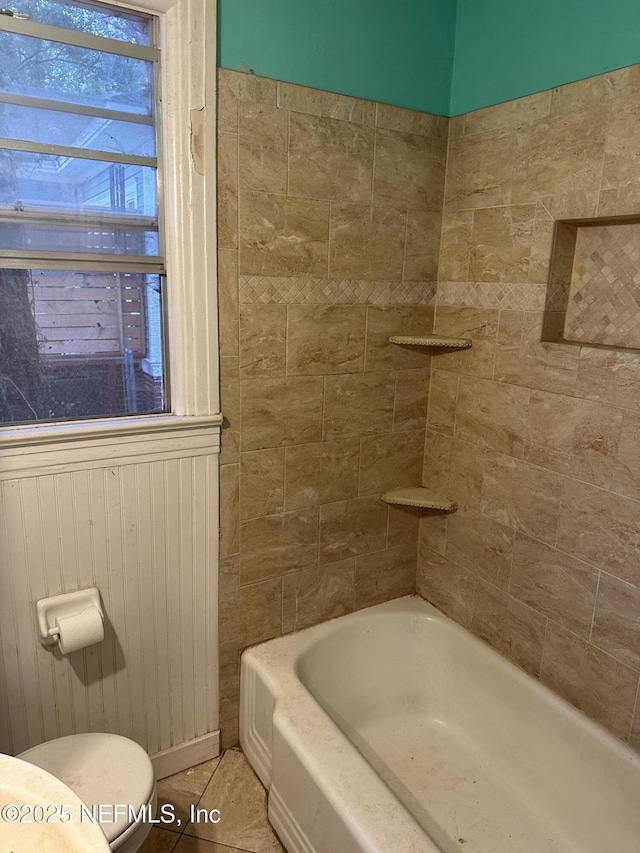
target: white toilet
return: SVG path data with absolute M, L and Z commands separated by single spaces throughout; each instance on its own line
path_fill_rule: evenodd
M 137 744 L 128 738 L 108 733 L 90 733 L 67 736 L 46 742 L 21 753 L 18 758 L 40 767 L 59 779 L 78 795 L 88 808 L 96 807 L 92 813 L 98 816 L 97 806 L 102 806 L 104 819 L 99 822 L 112 851 L 120 853 L 135 853 L 142 845 L 150 831 L 152 825 L 145 821 L 137 821 L 121 807 L 116 815 L 110 807 L 123 804 L 130 805 L 132 814 L 139 815 L 144 805 L 147 818 L 155 816 L 156 790 L 153 766 L 147 753 Z

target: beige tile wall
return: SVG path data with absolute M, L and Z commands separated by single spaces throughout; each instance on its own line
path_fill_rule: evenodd
M 423 482 L 461 502 L 460 511 L 450 516 L 425 518 L 421 524 L 418 587 L 421 594 L 634 747 L 640 747 L 640 371 L 640 356 L 634 353 L 539 342 L 554 219 L 640 213 L 640 65 L 458 117 L 451 122 L 435 325 L 436 331 L 473 337 L 472 350 L 433 357 Z
M 421 482 L 430 355 L 388 344 L 389 334 L 432 331 L 448 126 L 446 119 L 223 70 L 219 74 L 219 267 L 222 409 L 225 416 L 221 460 L 221 721 L 225 746 L 237 739 L 239 652 L 247 645 L 415 590 L 419 518 L 413 510 L 390 508 L 379 499 L 384 489 Z

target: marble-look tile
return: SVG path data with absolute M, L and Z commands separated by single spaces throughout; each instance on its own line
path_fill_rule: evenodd
M 404 431 L 361 438 L 361 448 L 358 487 L 360 496 L 378 494 L 397 487 L 419 485 L 423 463 L 424 433 Z
M 540 672 L 547 619 L 505 592 L 479 579 L 475 591 L 473 614 L 471 629 L 474 633 L 513 662 L 535 677 Z
M 606 487 L 612 480 L 617 457 L 622 425 L 622 411 L 597 403 L 540 391 L 533 391 L 529 413 L 529 430 L 525 452 L 525 459 L 533 464 Z
M 366 126 L 325 117 L 320 117 L 292 112 L 290 116 L 289 145 L 289 176 L 288 193 L 293 196 L 323 199 L 333 201 L 370 202 L 373 177 L 374 129 Z
M 611 490 L 618 493 L 640 501 L 640 412 L 624 411 L 617 457 Z
M 354 373 L 363 371 L 367 307 L 360 306 L 290 305 L 288 309 L 287 342 L 287 373 L 312 375 L 323 374 Z
M 310 443 L 321 439 L 323 381 L 322 377 L 306 377 L 302 376 L 283 379 L 253 379 L 241 381 L 242 428 L 242 450 L 252 450 L 285 445 Z
M 240 103 L 239 111 L 239 184 L 241 188 L 268 193 L 287 194 L 287 177 L 288 155 L 287 145 L 289 118 L 287 111 L 278 109 L 274 106 L 251 103 Z
M 221 508 L 220 517 L 220 556 L 225 556 L 237 553 L 239 549 L 239 464 L 220 465 L 220 504 Z
M 558 524 L 563 480 L 561 476 L 508 456 L 488 451 L 485 462 L 481 507 L 483 513 L 506 525 L 550 544 L 554 543 Z
M 311 568 L 283 577 L 283 632 L 299 630 L 342 615 L 352 612 L 354 608 L 355 584 L 355 559 L 349 559 Z
M 140 853 L 172 853 L 174 850 L 180 838 L 179 834 L 166 829 L 162 829 L 154 825 L 140 849 Z
M 416 134 L 378 128 L 376 132 L 376 148 L 374 170 L 374 203 L 439 211 L 442 207 L 446 156 L 446 139 L 437 139 Z
M 273 578 L 265 581 L 240 588 L 240 618 L 241 628 L 240 641 L 243 648 L 251 644 L 260 642 L 282 635 L 282 578 Z
M 447 517 L 446 547 L 444 552 L 447 558 L 497 587 L 505 590 L 509 584 L 514 537 L 514 530 L 468 507 L 463 506 Z
M 393 412 L 395 388 L 395 375 L 390 372 L 370 373 L 325 377 L 323 440 L 344 438 L 352 436 L 390 432 L 393 422 Z
M 408 594 L 415 592 L 417 542 L 411 544 L 357 557 L 355 573 L 355 609 L 371 606 Z
M 470 307 L 448 306 L 438 306 L 435 313 L 434 333 L 472 339 L 472 348 L 464 350 L 438 353 L 438 368 L 469 375 L 492 378 L 495 359 L 499 311 L 492 309 L 482 309 Z
M 427 418 L 429 386 L 429 374 L 428 370 L 410 369 L 396 371 L 396 381 L 393 422 L 393 431 L 414 430 L 424 430 Z
M 410 208 L 407 215 L 407 225 L 403 277 L 404 281 L 435 281 L 438 274 L 438 264 L 442 216 L 440 211 L 423 211 Z
M 266 793 L 241 751 L 228 750 L 224 754 L 218 770 L 207 787 L 199 803 L 199 808 L 219 810 L 224 819 L 217 823 L 193 823 L 186 828 L 185 834 L 232 846 L 254 853 L 285 853 L 268 822 Z
M 640 585 L 640 564 L 638 560 L 638 548 L 640 544 L 640 503 L 579 481 L 567 479 L 563 490 L 561 511 L 559 517 L 557 547 L 578 558 L 634 584 Z
M 240 461 L 240 518 L 243 520 L 259 516 L 278 513 L 284 509 L 284 471 L 285 451 L 283 447 L 241 453 Z
M 417 592 L 445 614 L 463 626 L 469 628 L 471 624 L 476 581 L 475 574 L 459 566 L 440 554 L 430 549 L 426 543 L 421 541 L 419 546 L 418 557 Z
M 542 329 L 542 313 L 535 313 L 505 310 L 500 312 L 494 378 L 499 381 L 560 394 L 572 394 L 577 384 L 580 347 L 541 342 L 540 338 Z
M 242 191 L 240 198 L 239 226 L 240 272 L 246 274 L 284 276 L 306 274 L 319 277 L 326 277 L 328 273 L 329 219 L 329 202 Z
M 511 181 L 516 139 L 515 133 L 510 130 L 493 130 L 451 140 L 447 165 L 447 179 L 445 201 L 445 212 L 475 208 L 485 208 L 509 203 Z
M 387 548 L 393 548 L 418 542 L 419 530 L 421 520 L 425 515 L 425 511 L 419 508 L 404 506 L 389 505 L 388 510 Z
M 480 508 L 483 475 L 484 451 L 475 445 L 428 430 L 426 438 L 422 485 L 442 495 L 476 509 Z
M 472 234 L 474 214 L 472 210 L 445 212 L 442 221 L 442 229 L 440 241 L 439 276 L 440 281 L 465 281 L 469 279 L 470 256 L 472 244 Z
M 387 506 L 378 498 L 364 497 L 325 505 L 320 508 L 320 564 L 325 564 L 372 552 L 384 550 L 386 545 L 387 531 Z
M 616 102 L 608 112 L 602 180 L 602 187 L 614 187 L 638 181 L 638 170 L 640 166 L 640 158 L 635 141 L 640 131 L 640 108 L 638 104 L 638 91 L 632 97 Z
M 240 361 L 240 379 L 248 379 L 260 377 L 283 377 L 286 371 L 286 345 L 287 305 L 254 303 L 241 305 L 239 317 Z
M 457 403 L 455 426 L 455 437 L 515 457 L 521 458 L 523 454 L 527 429 L 529 404 L 531 392 L 527 389 L 513 385 L 461 375 Z
M 429 400 L 427 420 L 429 429 L 448 435 L 453 436 L 455 428 L 456 411 L 460 380 L 459 374 L 441 370 L 432 370 L 429 391 Z
M 423 335 L 431 333 L 433 326 L 434 308 L 430 306 L 367 306 L 366 360 L 365 367 L 367 371 L 398 369 L 428 369 L 430 362 L 429 350 L 423 347 L 414 347 L 390 343 L 389 337 L 393 335 Z
M 445 117 L 433 114 L 385 104 L 378 102 L 376 114 L 376 126 L 384 129 L 410 133 L 446 139 L 449 120 Z
M 221 68 L 217 68 L 219 93 L 228 98 L 232 97 L 241 102 L 261 103 L 276 105 L 277 84 L 275 80 L 250 73 Z
M 513 162 L 512 203 L 531 202 L 543 197 L 573 191 L 599 189 L 607 115 L 605 110 L 592 109 L 586 113 L 582 112 L 550 116 L 534 123 L 525 125 L 518 129 L 516 151 Z
M 599 194 L 598 187 L 588 190 L 575 190 L 569 189 L 563 192 L 559 192 L 549 196 L 543 196 L 539 202 L 554 220 L 591 218 L 596 216 Z
M 333 203 L 331 207 L 329 259 L 329 275 L 333 278 L 368 280 L 402 280 L 407 217 L 405 211 L 391 207 L 384 207 L 359 204 Z
M 522 124 L 537 121 L 549 114 L 551 106 L 551 91 L 548 90 L 477 110 L 465 114 L 464 133 L 467 135 L 494 130 L 501 130 L 517 127 Z
M 600 217 L 611 216 L 619 216 L 635 214 L 640 214 L 640 182 L 638 183 L 631 183 L 612 188 L 602 189 L 599 194 L 597 210 L 596 215 Z
M 233 87 L 228 81 L 229 74 L 227 69 L 217 68 L 217 96 L 216 100 L 217 118 L 217 127 L 218 133 L 225 132 L 232 132 L 237 134 L 238 122 L 238 99 Z
M 514 547 L 511 580 L 509 590 L 511 595 L 547 617 L 585 639 L 589 637 L 599 573 L 591 567 L 556 549 L 518 533 Z
M 608 73 L 601 74 L 554 88 L 552 92 L 551 112 L 555 114 L 561 114 L 586 111 L 590 108 L 601 105 L 636 94 L 640 88 L 640 68 L 637 64 Z
M 528 280 L 531 283 L 547 284 L 549 280 L 550 266 L 554 234 L 554 219 L 542 204 L 538 203 L 536 207 L 533 225 Z
M 449 139 L 457 139 L 464 135 L 465 114 L 460 114 L 449 119 Z
M 220 697 L 219 708 L 221 721 L 237 717 L 239 712 L 240 666 L 240 660 L 242 635 L 238 640 L 220 644 L 218 665 L 219 669 L 219 689 Z
M 308 115 L 320 116 L 358 124 L 373 126 L 375 122 L 376 103 L 370 101 L 284 82 L 278 82 L 278 106 L 282 108 Z
M 223 415 L 223 422 L 221 430 L 221 442 L 220 461 L 221 465 L 239 461 L 240 427 L 240 395 L 239 358 L 233 357 L 220 357 L 220 385 L 221 407 Z
M 283 574 L 317 564 L 318 534 L 318 508 L 306 508 L 276 515 L 259 517 L 243 522 L 240 529 L 240 585 L 252 583 L 269 578 L 278 577 Z
M 474 214 L 470 255 L 470 277 L 472 281 L 487 282 L 528 282 L 529 270 L 535 212 L 535 205 L 517 205 L 515 206 L 476 210 Z
M 238 640 L 240 634 L 239 611 L 239 553 L 219 558 L 218 603 L 218 643 L 224 643 Z
M 633 352 L 581 347 L 577 382 L 575 392 L 577 396 L 607 404 L 635 410 L 640 409 L 640 359 L 637 353 Z
M 640 670 L 640 588 L 623 582 L 609 575 L 602 573 L 599 585 L 591 637 L 591 643 L 636 670 Z
M 285 509 L 290 510 L 329 503 L 356 497 L 358 493 L 358 473 L 360 458 L 360 439 L 349 439 L 323 442 L 286 448 L 285 477 Z
M 219 317 L 219 353 L 221 357 L 237 357 L 239 353 L 239 300 L 238 277 L 238 252 L 234 249 L 218 249 L 218 295 Z
M 181 821 L 180 827 L 175 827 L 179 830 L 189 822 L 190 807 L 197 804 L 220 762 L 220 757 L 202 763 L 196 766 L 164 778 L 157 783 L 158 810 L 165 804 L 170 804 L 173 808 L 176 818 Z
M 239 745 L 239 718 L 237 716 L 228 720 L 220 722 L 221 740 L 221 748 L 224 750 Z
M 445 555 L 448 525 L 449 520 L 454 514 L 443 513 L 439 514 L 429 514 L 422 512 L 419 525 L 419 541 L 429 550 L 443 556 Z M 459 508 L 456 512 L 461 512 Z
M 546 637 L 540 677 L 541 681 L 590 717 L 624 740 L 629 736 L 638 680 L 638 673 L 561 627 L 549 623 Z
M 217 139 L 217 232 L 218 248 L 237 248 L 238 242 L 238 137 L 236 133 L 219 133 Z

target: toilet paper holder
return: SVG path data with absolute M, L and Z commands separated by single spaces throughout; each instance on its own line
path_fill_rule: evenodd
M 101 603 L 99 590 L 94 587 L 68 593 L 64 593 L 38 600 L 36 604 L 36 611 L 41 643 L 46 646 L 56 644 L 60 638 L 56 620 L 63 619 L 82 613 L 86 609 L 92 607 L 96 608 L 104 622 L 104 615 Z

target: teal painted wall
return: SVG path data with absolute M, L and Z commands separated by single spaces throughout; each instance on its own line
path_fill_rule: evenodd
M 640 0 L 458 0 L 458 7 L 450 113 L 454 115 L 515 98 L 640 62 Z
M 402 0 L 396 3 L 385 0 L 218 0 L 218 64 L 237 71 L 240 65 L 258 75 L 363 98 L 445 115 L 449 109 L 455 26 L 456 0 Z

